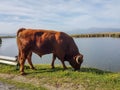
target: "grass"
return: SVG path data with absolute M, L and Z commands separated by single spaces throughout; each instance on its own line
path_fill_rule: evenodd
M 28 90 L 45 90 L 46 87 L 43 86 L 46 85 L 52 86 L 56 88 L 62 88 L 60 87 L 66 88 L 70 88 L 70 87 L 74 89 L 75 90 L 79 89 L 90 90 L 120 90 L 120 73 L 116 73 L 105 71 L 100 70 L 93 68 L 81 68 L 81 72 L 75 71 L 74 72 L 70 66 L 67 70 L 63 70 L 63 68 L 62 67 L 57 65 L 58 66 L 54 69 L 51 69 L 50 65 L 35 65 L 35 66 L 37 70 L 34 71 L 29 69 L 27 65 L 25 68 L 26 68 L 25 71 L 27 74 L 26 76 L 23 76 L 29 80 L 33 79 L 33 83 L 25 82 L 15 82 L 13 79 L 12 81 L 16 83 L 22 83 L 25 85 L 22 85 L 22 84 L 18 87 L 22 86 L 26 88 L 31 86 L 35 88 L 39 88 L 39 89 L 33 89 L 31 88 Z M 14 66 L 4 65 L 0 64 L 0 73 L 16 75 L 19 75 L 19 71 L 16 70 Z M 39 83 L 38 85 L 34 83 Z M 28 84 L 29 85 L 26 85 L 24 84 Z M 41 87 L 41 89 L 40 88 Z

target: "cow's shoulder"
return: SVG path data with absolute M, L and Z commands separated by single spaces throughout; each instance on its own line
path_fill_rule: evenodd
M 56 36 L 63 39 L 66 38 L 70 38 L 72 37 L 67 34 L 68 33 L 62 32 L 58 32 L 57 31 Z

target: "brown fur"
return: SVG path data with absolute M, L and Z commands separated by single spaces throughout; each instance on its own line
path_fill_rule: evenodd
M 30 63 L 31 68 L 34 68 L 32 64 L 31 59 L 32 52 L 33 52 L 40 56 L 47 54 L 53 53 L 53 58 L 52 65 L 54 68 L 54 62 L 56 58 L 56 57 L 61 60 L 62 63 L 65 70 L 67 68 L 64 63 L 65 60 L 69 62 L 74 69 L 76 70 L 80 69 L 81 64 L 82 62 L 83 56 L 80 54 L 78 49 L 73 39 L 68 35 L 63 32 L 60 32 L 47 30 L 38 29 L 40 30 L 34 29 L 29 29 L 21 28 L 23 29 L 19 29 L 17 33 L 17 42 L 19 54 L 18 56 L 20 65 L 20 70 L 21 74 L 24 74 L 24 64 L 26 59 L 28 59 L 29 65 Z M 77 63 L 75 59 L 77 56 L 81 56 L 81 59 L 79 64 Z

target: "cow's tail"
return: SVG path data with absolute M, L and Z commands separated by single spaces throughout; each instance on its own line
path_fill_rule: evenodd
M 20 48 L 22 44 L 21 40 L 20 39 L 20 33 L 24 31 L 26 29 L 24 28 L 20 28 L 17 32 L 16 41 L 17 41 L 18 53 L 17 59 L 18 61 L 18 66 L 20 62 L 19 63 L 20 57 Z
M 20 33 L 24 31 L 25 29 L 26 28 L 21 28 L 17 31 L 16 42 L 17 40 L 18 52 L 18 60 L 19 62 L 20 52 L 20 48 L 22 43 L 20 39 Z
M 20 33 L 24 31 L 26 29 L 24 28 L 20 28 L 17 32 L 17 37 L 16 37 L 18 48 L 19 46 L 20 42 L 21 44 L 20 37 Z

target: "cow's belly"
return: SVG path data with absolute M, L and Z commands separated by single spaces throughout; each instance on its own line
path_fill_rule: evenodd
M 47 54 L 53 53 L 53 50 L 50 48 L 43 48 L 45 49 L 41 48 L 37 48 L 32 51 L 40 56 Z

